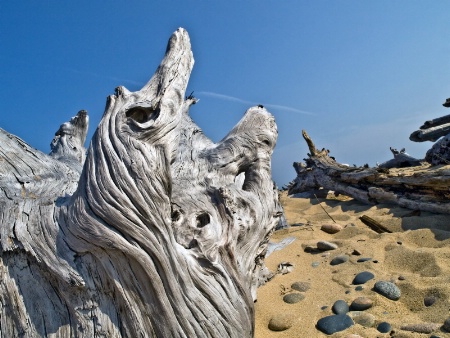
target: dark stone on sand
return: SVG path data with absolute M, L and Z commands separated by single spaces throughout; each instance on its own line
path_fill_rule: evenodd
M 359 263 L 363 262 L 370 261 L 373 259 L 369 257 L 363 257 L 365 258 L 360 258 L 356 261 Z
M 355 286 L 355 291 L 361 291 L 365 288 L 364 287 L 360 285 L 356 287 Z
M 387 298 L 395 301 L 399 299 L 401 295 L 401 292 L 399 288 L 393 283 L 385 281 L 379 281 L 375 283 L 374 287 L 374 291 L 378 292 L 378 293 Z
M 311 285 L 309 282 L 294 282 L 291 286 L 291 288 L 297 291 L 304 292 L 305 292 L 310 289 Z
M 347 255 L 340 255 L 338 256 L 337 256 L 331 260 L 330 265 L 338 265 L 347 262 L 349 260 L 349 256 Z
M 355 277 L 352 283 L 352 284 L 357 285 L 364 284 L 375 277 L 374 274 L 368 271 L 365 271 L 358 273 Z
M 437 300 L 436 297 L 432 296 L 428 296 L 424 298 L 424 305 L 427 307 L 432 306 L 436 301 Z
M 333 243 L 326 241 L 319 241 L 317 244 L 317 248 L 320 250 L 325 251 L 330 250 L 334 250 L 338 248 L 338 246 L 334 243 Z
M 332 312 L 335 314 L 344 314 L 348 312 L 349 311 L 349 307 L 347 303 L 343 300 L 338 300 L 333 304 L 332 308 Z
M 391 331 L 392 327 L 388 322 L 383 322 L 379 324 L 378 323 L 377 330 L 381 333 L 389 333 Z
M 297 303 L 305 298 L 305 296 L 301 293 L 289 293 L 291 294 L 287 294 L 283 297 L 283 301 L 289 304 L 293 304 Z
M 398 277 L 399 278 L 397 279 L 402 281 L 406 279 L 403 275 L 401 275 Z
M 450 317 L 448 317 L 444 322 L 443 327 L 447 332 L 450 332 Z
M 322 318 L 318 321 L 316 325 L 317 329 L 326 334 L 330 335 L 344 330 L 354 325 L 353 321 L 348 315 L 344 314 L 339 314 L 337 315 L 333 315 Z
M 304 252 L 309 253 L 317 253 L 319 251 L 317 247 L 314 247 L 310 245 L 309 245 L 304 248 Z
M 363 311 L 368 309 L 373 306 L 373 302 L 370 298 L 366 297 L 358 297 L 351 303 L 350 308 L 353 311 Z

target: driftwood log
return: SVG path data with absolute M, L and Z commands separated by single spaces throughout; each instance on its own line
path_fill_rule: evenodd
M 419 130 L 414 131 L 410 136 L 410 140 L 416 142 L 433 141 L 433 142 L 437 141 L 440 137 L 448 135 L 450 132 L 450 115 L 446 115 L 441 117 L 427 121 L 421 126 Z M 447 108 L 450 107 L 450 98 L 448 98 L 442 105 Z
M 318 150 L 307 133 L 303 130 L 303 136 L 308 145 L 310 153 L 304 163 L 293 163 L 297 176 L 288 186 L 289 195 L 321 188 L 340 194 L 350 196 L 364 203 L 370 204 L 389 203 L 416 210 L 421 210 L 442 213 L 450 213 L 450 166 L 431 166 L 428 162 L 416 167 L 390 168 L 351 167 L 339 163 L 329 156 L 329 151 L 324 149 Z
M 390 149 L 392 153 L 394 158 L 378 165 L 379 168 L 384 168 L 388 169 L 393 168 L 399 168 L 417 166 L 421 165 L 424 160 L 417 159 L 413 157 L 406 153 L 405 148 L 402 148 L 399 152 L 397 149 L 390 147 Z
M 282 211 L 271 176 L 271 156 L 277 137 L 277 129 L 273 116 L 262 106 L 250 108 L 242 119 L 222 141 L 216 144 L 209 140 L 188 115 L 189 108 L 198 101 L 192 97 L 185 98 L 185 92 L 194 61 L 187 32 L 180 28 L 170 38 L 164 58 L 152 78 L 140 91 L 130 92 L 121 86 L 108 98 L 105 112 L 86 153 L 83 146 L 87 132 L 88 118 L 85 110 L 60 127 L 52 142 L 50 155 L 39 152 L 6 131 L 0 129 L 0 337 L 252 337 L 254 330 L 254 304 L 258 280 L 270 235 L 279 221 Z
M 437 142 L 426 152 L 425 160 L 433 165 L 450 164 L 450 115 L 446 115 L 435 119 L 426 121 L 419 129 L 410 134 L 410 140 L 416 142 L 421 142 L 428 141 Z M 445 107 L 450 107 L 450 98 L 448 98 L 443 105 Z

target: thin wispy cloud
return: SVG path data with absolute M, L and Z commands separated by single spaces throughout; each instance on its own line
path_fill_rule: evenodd
M 60 67 L 58 68 L 73 72 L 74 73 L 84 74 L 96 77 L 115 81 L 119 83 L 127 83 L 133 85 L 141 86 L 145 85 L 145 83 L 132 80 L 108 76 L 107 76 L 93 72 L 81 70 L 76 69 L 67 67 Z
M 287 106 L 267 103 L 261 102 L 254 102 L 246 100 L 232 96 L 206 91 L 200 91 L 195 94 L 208 96 L 210 97 L 228 101 L 237 102 L 250 105 L 254 105 L 261 104 L 268 108 L 273 109 L 277 111 L 285 111 L 305 115 L 317 115 L 314 113 L 310 112 L 291 107 Z

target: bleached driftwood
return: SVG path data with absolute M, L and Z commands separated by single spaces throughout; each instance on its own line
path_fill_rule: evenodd
M 421 126 L 419 130 L 413 132 L 410 136 L 410 140 L 417 142 L 431 141 L 436 142 L 426 153 L 425 160 L 433 165 L 450 164 L 450 115 L 446 115 L 435 119 L 427 121 Z M 450 107 L 450 98 L 445 100 L 444 107 Z
M 450 134 L 438 140 L 426 153 L 425 160 L 429 163 L 433 165 L 439 165 L 443 164 L 444 165 L 450 164 Z
M 0 130 L 0 230 L 0 337 L 252 337 L 254 329 L 254 303 L 258 280 L 269 238 L 282 213 L 271 175 L 271 155 L 278 135 L 273 116 L 261 106 L 250 108 L 242 119 L 222 141 L 216 144 L 209 140 L 189 117 L 188 110 L 197 100 L 184 94 L 194 61 L 187 32 L 179 28 L 170 38 L 165 56 L 152 79 L 140 91 L 131 92 L 120 86 L 108 100 L 106 110 L 91 143 L 83 168 L 80 173 L 85 151 L 82 147 L 87 129 L 87 115 L 83 111 L 59 129 L 53 142 L 50 156 L 37 151 L 18 138 Z
M 401 168 L 408 167 L 417 166 L 421 165 L 424 160 L 417 159 L 413 157 L 406 153 L 405 148 L 402 148 L 399 152 L 397 149 L 390 147 L 390 149 L 394 157 L 394 158 L 385 162 L 382 163 L 377 167 L 382 168 L 388 168 L 386 169 L 395 168 Z
M 425 124 L 419 130 L 415 131 L 411 134 L 409 139 L 412 141 L 417 142 L 431 141 L 433 142 L 437 141 L 440 137 L 444 136 L 450 133 L 450 123 L 444 123 L 438 125 L 431 123 L 436 120 L 431 120 L 429 125 Z M 450 116 L 445 116 L 446 118 Z
M 307 133 L 303 130 L 303 136 L 308 145 L 310 153 L 304 163 L 293 163 L 298 176 L 291 182 L 288 188 L 289 194 L 293 194 L 321 188 L 350 196 L 364 203 L 372 204 L 385 203 L 391 203 L 415 210 L 422 210 L 441 213 L 450 213 L 449 191 L 450 187 L 450 166 L 438 166 L 432 167 L 428 164 L 412 167 L 386 169 L 388 168 L 350 167 L 339 163 L 333 158 L 328 155 L 329 151 L 324 149 L 318 150 Z
M 433 142 L 437 141 L 440 137 L 448 135 L 450 132 L 450 115 L 446 115 L 441 117 L 427 121 L 421 126 L 419 130 L 413 132 L 410 136 L 410 140 L 416 142 L 433 141 Z M 450 107 L 450 98 L 448 98 L 443 104 L 444 107 Z

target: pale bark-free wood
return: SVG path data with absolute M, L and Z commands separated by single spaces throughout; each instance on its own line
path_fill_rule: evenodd
M 84 150 L 80 148 L 87 131 L 87 115 L 82 112 L 58 130 L 50 157 L 32 148 L 21 140 L 3 131 L 0 135 L 1 252 L 0 263 L 0 337 L 24 336 L 80 337 L 252 337 L 254 328 L 254 301 L 269 237 L 283 214 L 271 176 L 270 160 L 278 136 L 274 117 L 262 107 L 249 108 L 242 119 L 222 141 L 215 145 L 188 116 L 189 107 L 198 101 L 194 97 L 184 98 L 185 90 L 194 63 L 188 33 L 181 28 L 171 36 L 164 59 L 147 85 L 135 93 L 120 86 L 110 98 L 101 122 L 93 138 L 81 173 Z
M 293 163 L 298 176 L 291 182 L 288 188 L 290 194 L 298 193 L 314 189 L 322 188 L 350 196 L 364 203 L 372 204 L 385 203 L 391 203 L 415 210 L 421 210 L 442 213 L 450 213 L 449 191 L 450 187 L 450 166 L 432 166 L 425 163 L 421 166 L 400 168 L 387 168 L 351 167 L 338 163 L 328 155 L 329 151 L 322 149 L 321 151 L 317 150 L 309 135 L 303 130 L 303 135 L 308 145 L 310 152 L 309 157 L 305 160 L 306 164 L 302 163 Z
M 410 136 L 410 140 L 417 142 L 431 141 L 436 142 L 426 153 L 425 160 L 433 165 L 450 164 L 450 115 L 446 115 L 435 119 L 427 121 L 420 127 L 420 130 L 414 131 Z M 446 107 L 450 106 L 450 99 L 447 99 L 443 105 Z
M 396 149 L 391 147 L 390 149 L 394 157 L 393 159 L 389 160 L 378 165 L 379 168 L 400 168 L 416 166 L 420 166 L 424 160 L 422 160 L 414 158 L 408 154 L 406 152 L 404 148 L 399 151 Z
M 440 137 L 444 136 L 450 133 L 450 123 L 446 123 L 444 124 L 439 125 L 432 127 L 428 127 L 425 129 L 421 129 L 414 132 L 410 135 L 410 140 L 416 142 L 433 141 L 433 142 L 437 141 Z

